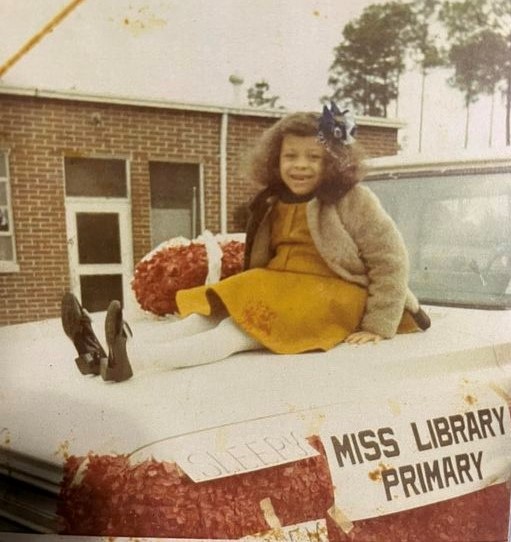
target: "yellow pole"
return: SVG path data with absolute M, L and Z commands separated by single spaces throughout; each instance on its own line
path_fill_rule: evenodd
M 0 77 L 2 77 L 10 68 L 36 45 L 40 41 L 49 33 L 73 10 L 84 0 L 73 0 L 58 13 L 38 32 L 21 47 L 17 53 L 16 53 L 0 67 Z

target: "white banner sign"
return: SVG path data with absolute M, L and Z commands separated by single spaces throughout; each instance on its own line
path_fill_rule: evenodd
M 397 399 L 382 398 L 332 405 L 324 408 L 250 421 L 168 439 L 137 453 L 133 460 L 142 460 L 148 456 L 163 460 L 174 460 L 196 483 L 268 468 L 317 456 L 318 452 L 308 443 L 307 436 L 319 436 L 325 450 L 331 475 L 336 507 L 350 522 L 406 510 L 461 496 L 509 479 L 511 468 L 511 420 L 505 390 L 498 390 L 490 384 L 477 383 L 470 387 L 463 382 L 449 385 L 429 381 L 430 394 L 401 390 Z
M 345 407 L 335 406 L 325 410 L 325 421 L 320 434 L 325 447 L 335 489 L 336 504 L 349 519 L 356 520 L 401 511 L 464 495 L 494 483 L 508 481 L 511 470 L 511 421 L 507 403 L 488 389 L 478 391 L 476 396 L 462 396 L 458 393 L 442 393 L 406 403 L 381 402 L 377 405 L 360 405 L 366 411 L 365 422 L 350 423 Z

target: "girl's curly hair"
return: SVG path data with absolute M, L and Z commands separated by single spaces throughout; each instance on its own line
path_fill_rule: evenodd
M 281 146 L 284 136 L 289 134 L 306 137 L 318 135 L 318 127 L 320 115 L 316 113 L 293 113 L 281 119 L 264 132 L 253 151 L 248 164 L 248 175 L 251 180 L 261 186 L 277 190 L 282 186 L 279 167 Z M 348 145 L 338 144 L 325 146 L 323 180 L 316 192 L 318 199 L 328 203 L 336 203 L 347 191 L 364 177 L 365 171 L 363 162 L 364 154 L 358 143 Z

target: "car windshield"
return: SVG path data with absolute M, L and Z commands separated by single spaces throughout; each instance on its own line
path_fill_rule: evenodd
M 511 304 L 511 172 L 498 172 L 473 173 L 403 174 L 387 178 L 372 176 L 366 183 L 379 197 L 383 205 L 396 222 L 406 242 L 411 264 L 410 287 L 423 303 L 480 308 L 509 308 Z

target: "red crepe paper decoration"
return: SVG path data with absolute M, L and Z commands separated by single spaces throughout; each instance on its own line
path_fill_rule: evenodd
M 506 484 L 499 484 L 464 496 L 397 513 L 354 522 L 352 530 L 347 534 L 340 529 L 331 518 L 327 517 L 328 536 L 330 542 L 394 542 L 398 541 L 417 542 L 501 542 L 507 541 L 507 530 L 509 514 L 510 490 Z
M 141 308 L 159 316 L 175 313 L 177 309 L 176 302 L 176 295 L 179 290 L 204 285 L 208 272 L 208 262 L 205 244 L 193 242 L 188 245 L 177 246 L 173 245 L 165 246 L 140 262 L 136 265 L 132 286 L 136 298 Z M 229 241 L 220 244 L 223 253 L 222 262 L 221 279 L 226 278 L 243 270 L 244 243 L 237 241 Z
M 75 535 L 196 538 L 236 538 L 269 530 L 259 503 L 264 499 L 270 498 L 276 514 L 282 525 L 289 525 L 324 517 L 324 511 L 333 504 L 333 489 L 326 458 L 318 438 L 312 438 L 308 441 L 323 453 L 318 456 L 279 466 L 196 484 L 173 463 L 148 460 L 132 466 L 125 455 L 100 456 L 91 454 L 86 459 L 73 456 L 66 461 L 58 508 L 62 534 Z M 81 476 L 77 476 L 78 469 L 85 459 L 88 463 Z
M 284 526 L 326 518 L 329 541 L 334 542 L 433 542 L 502 542 L 506 540 L 509 515 L 510 489 L 506 484 L 498 484 L 465 496 L 389 515 L 355 522 L 347 534 L 327 515 L 334 502 L 334 491 L 324 450 L 318 436 L 308 440 L 322 455 L 288 464 L 196 484 L 173 463 L 148 460 L 132 466 L 125 455 L 101 456 L 90 454 L 87 458 L 88 464 L 80 477 L 76 475 L 84 459 L 72 456 L 66 461 L 58 508 L 62 534 L 75 535 L 195 538 L 238 538 L 269 530 L 259 503 L 269 497 L 279 522 Z

